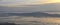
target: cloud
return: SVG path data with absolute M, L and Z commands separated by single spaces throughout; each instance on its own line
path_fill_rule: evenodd
M 19 12 L 23 13 L 27 13 L 40 11 L 40 12 L 49 11 L 60 11 L 60 6 L 59 5 L 60 3 L 54 3 L 50 4 L 46 4 L 36 5 L 25 5 L 25 7 L 2 7 L 1 9 L 6 12 L 10 12 L 8 13 L 12 12 L 16 13 L 14 12 L 18 12 L 21 13 Z
M 4 6 L 0 5 L 0 9 L 2 9 L 1 11 L 9 12 L 10 13 L 10 12 L 21 12 L 21 13 L 23 12 L 24 14 L 25 12 L 29 13 L 29 12 L 36 12 L 36 11 L 60 11 L 60 6 L 59 5 L 60 5 L 60 3 L 40 4 L 40 5 L 24 5 L 22 6 L 22 5 L 15 4 L 18 5 L 17 7 L 5 7 L 8 6 L 8 5 L 5 6 L 3 5 Z M 10 6 L 13 6 L 14 4 L 12 5 L 10 4 Z M 2 6 L 2 7 L 1 7 Z
M 38 0 L 2 0 L 1 2 L 5 4 L 9 4 L 9 2 L 12 3 L 27 3 L 27 4 L 32 2 L 36 2 Z
M 34 1 L 30 0 L 4 0 L 0 1 L 0 6 L 10 6 L 14 5 L 12 6 L 18 5 L 22 5 L 27 4 L 25 5 L 30 4 L 32 3 L 30 2 L 36 2 L 38 0 L 32 0 Z
M 52 3 L 55 3 L 60 2 L 59 0 L 3 0 L 1 1 L 0 2 L 0 6 L 8 6 L 12 7 L 10 6 L 14 7 L 12 6 L 24 5 L 29 5 L 40 4 Z

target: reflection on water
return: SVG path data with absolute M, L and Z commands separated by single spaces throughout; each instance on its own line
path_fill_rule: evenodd
M 9 17 L 0 17 L 0 23 L 3 22 L 15 23 L 17 24 L 24 25 L 60 25 L 60 18 L 54 17 L 45 17 L 47 18 L 43 17 L 39 18 L 35 17 L 29 17 L 17 16 L 11 16 Z

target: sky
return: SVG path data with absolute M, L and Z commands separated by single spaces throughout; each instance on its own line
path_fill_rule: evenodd
M 60 2 L 60 0 L 0 0 L 0 6 L 13 6 L 24 5 L 31 5 L 34 4 L 32 5 L 37 4 L 42 4 L 51 3 L 55 3 Z
M 26 4 L 32 4 L 32 2 L 37 2 L 39 0 L 1 0 L 0 3 L 0 5 L 4 6 L 8 6 L 17 5 L 26 5 L 24 4 L 28 5 Z
M 25 12 L 30 12 L 43 11 L 60 11 L 60 6 L 59 2 L 60 4 L 60 0 L 0 0 L 0 11 L 11 12 L 22 12 L 20 13 Z M 27 5 L 39 5 L 37 6 L 25 6 Z M 57 3 L 55 4 L 50 4 L 52 3 Z M 23 6 L 25 7 L 20 7 Z M 13 7 L 15 8 L 10 8 Z M 17 7 L 17 8 L 16 9 L 16 7 Z

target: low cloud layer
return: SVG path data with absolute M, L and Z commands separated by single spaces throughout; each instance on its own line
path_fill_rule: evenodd
M 35 5 L 27 5 L 24 7 L 2 7 L 1 5 L 0 9 L 2 9 L 0 11 L 9 12 L 9 13 L 12 12 L 14 13 L 15 12 L 27 13 L 32 12 L 36 12 L 40 11 L 38 12 L 50 11 L 60 11 L 60 6 L 59 5 L 60 3 L 53 3 L 51 4 L 47 4 Z

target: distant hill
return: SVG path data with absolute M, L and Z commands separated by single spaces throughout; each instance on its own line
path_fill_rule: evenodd
M 31 13 L 8 13 L 0 14 L 0 16 L 26 16 L 30 17 L 28 16 L 39 17 L 49 17 L 47 16 L 52 17 L 60 17 L 60 14 L 51 14 L 40 12 L 33 12 Z

